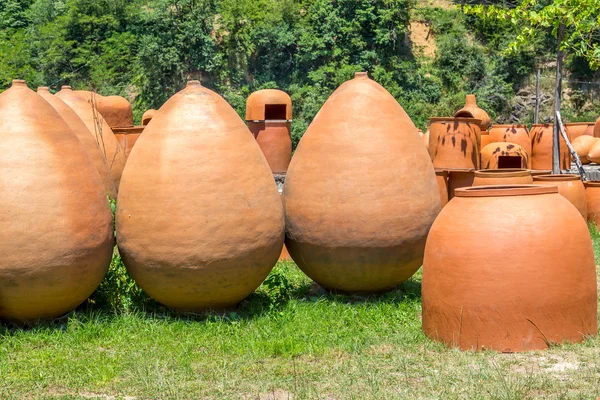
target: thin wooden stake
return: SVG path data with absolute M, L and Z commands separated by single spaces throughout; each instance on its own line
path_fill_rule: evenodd
M 582 182 L 587 180 L 585 171 L 578 155 L 572 146 L 569 139 L 563 124 L 561 116 L 560 111 L 556 111 L 556 117 L 557 123 L 560 132 L 572 156 L 580 174 Z

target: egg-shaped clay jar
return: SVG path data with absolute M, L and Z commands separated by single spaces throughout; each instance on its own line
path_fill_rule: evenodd
M 600 164 L 600 140 L 595 140 L 591 145 L 588 152 L 587 157 L 587 159 L 591 162 L 598 164 Z M 596 139 L 600 139 L 600 138 L 594 138 Z
M 0 207 L 3 211 L 0 219 L 0 319 L 18 322 L 32 322 L 36 320 L 56 318 L 75 308 L 92 294 L 104 277 L 111 259 L 114 243 L 112 218 L 108 201 L 99 175 L 86 151 L 76 136 L 59 114 L 45 99 L 27 87 L 25 81 L 15 80 L 10 88 L 0 95 Z
M 37 92 L 41 96 L 55 109 L 75 134 L 85 149 L 88 155 L 92 161 L 98 172 L 106 192 L 111 198 L 116 199 L 117 194 L 112 176 L 103 153 L 100 149 L 98 144 L 92 136 L 89 130 L 79 116 L 65 103 L 59 98 L 51 94 L 47 87 L 38 87 Z
M 126 128 L 133 127 L 133 114 L 132 107 L 128 100 L 120 96 L 102 96 L 97 103 L 97 109 L 111 128 L 111 129 L 118 128 Z
M 548 175 L 540 175 L 533 177 L 534 184 L 539 185 L 555 186 L 558 188 L 558 192 L 575 206 L 584 219 L 587 219 L 587 205 L 584 185 L 579 175 L 571 174 L 550 174 Z
M 514 169 L 529 169 L 531 164 L 531 159 L 528 153 L 518 144 L 506 142 L 493 142 L 485 146 L 481 151 L 481 169 L 503 169 L 507 168 Z
M 480 120 L 479 124 L 481 131 L 485 131 L 488 129 L 490 122 L 490 118 L 486 111 L 478 107 L 476 100 L 476 96 L 472 94 L 466 95 L 466 102 L 464 107 L 455 113 L 454 117 L 459 118 L 474 118 Z
M 522 147 L 525 152 L 531 157 L 532 146 L 529 131 L 525 125 L 512 124 L 510 125 L 493 125 L 489 132 L 490 139 L 489 143 L 494 142 L 507 142 L 517 144 Z
M 529 184 L 533 183 L 533 179 L 530 170 L 522 169 L 493 169 L 489 170 L 481 170 L 475 171 L 474 176 L 473 186 L 497 185 L 518 184 Z
M 589 136 L 594 137 L 594 122 L 576 122 L 574 123 L 565 123 L 564 125 L 567 135 L 573 143 L 578 137 L 583 136 Z
M 428 150 L 432 161 L 435 168 L 450 169 L 478 169 L 480 163 L 479 152 L 481 137 L 481 132 L 479 128 L 480 120 L 465 118 L 430 118 L 430 125 L 429 130 L 430 134 Z
M 530 136 L 532 137 L 532 157 L 531 169 L 552 169 L 552 155 L 553 133 L 553 124 L 534 124 L 530 132 Z M 560 169 L 563 170 L 569 169 L 570 165 L 570 157 L 569 150 L 564 140 L 561 135 L 560 144 Z
M 106 159 L 117 191 L 119 190 L 120 180 L 126 161 L 126 156 L 112 130 L 103 117 L 94 106 L 97 102 L 96 94 L 90 93 L 91 100 L 85 100 L 87 92 L 81 93 L 77 93 L 69 86 L 62 86 L 61 90 L 54 95 L 59 98 L 75 111 L 85 124 L 94 139 L 98 143 L 99 147 Z
M 286 217 L 286 245 L 293 259 L 306 274 L 320 285 L 336 291 L 365 293 L 383 291 L 399 285 L 415 273 L 421 265 L 424 245 L 428 230 L 440 209 L 440 196 L 434 169 L 416 127 L 400 105 L 383 87 L 368 77 L 366 73 L 356 73 L 355 78 L 344 83 L 331 95 L 317 114 L 300 142 L 289 166 L 283 191 Z
M 517 352 L 547 348 L 551 345 L 566 342 L 579 342 L 598 333 L 596 274 L 593 248 L 587 225 L 570 202 L 560 195 L 555 186 L 517 185 L 481 186 L 456 190 L 456 197 L 445 206 L 431 228 L 425 251 L 422 282 L 423 314 L 423 329 L 427 337 L 464 350 L 494 350 L 502 352 Z
M 229 104 L 220 96 L 195 81 L 190 81 L 185 89 L 175 94 L 164 104 L 140 137 L 130 154 L 118 197 L 116 219 L 118 245 L 125 265 L 129 273 L 146 293 L 164 305 L 183 311 L 232 308 L 251 293 L 261 284 L 277 261 L 283 246 L 284 230 L 283 205 L 268 164 L 245 124 Z
M 592 147 L 596 143 L 598 138 L 588 135 L 581 135 L 572 141 L 572 146 L 575 151 L 579 157 L 582 164 L 588 164 L 591 162 L 588 156 Z
M 600 181 L 585 181 L 584 184 L 586 195 L 586 201 L 588 214 L 588 221 L 593 222 L 599 230 L 600 228 Z
M 156 114 L 157 110 L 151 109 L 147 109 L 149 110 L 145 111 L 142 117 L 142 125 L 144 126 L 148 125 L 148 124 L 154 116 Z

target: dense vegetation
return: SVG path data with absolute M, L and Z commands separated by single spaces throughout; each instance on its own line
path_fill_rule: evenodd
M 551 35 L 538 35 L 531 45 L 509 55 L 502 52 L 514 37 L 510 24 L 466 15 L 444 0 L 428 5 L 410 0 L 52 0 L 0 0 L 0 90 L 5 89 L 13 78 L 25 78 L 32 87 L 47 85 L 55 89 L 66 83 L 78 88 L 92 88 L 102 94 L 121 94 L 133 101 L 136 119 L 148 108 L 157 108 L 192 77 L 223 95 L 242 115 L 246 97 L 253 91 L 261 88 L 278 87 L 290 93 L 294 101 L 293 136 L 297 141 L 331 91 L 357 71 L 366 70 L 395 96 L 420 128 L 425 128 L 429 117 L 450 114 L 462 105 L 466 92 L 476 93 L 482 106 L 498 121 L 519 119 L 530 123 L 531 111 L 515 115 L 513 108 L 515 94 L 529 83 L 527 78 L 540 66 L 552 75 L 550 62 L 555 51 Z M 592 85 L 590 89 L 572 86 L 564 115 L 573 119 L 591 119 L 600 114 L 597 98 L 600 87 Z M 434 38 L 437 49 L 431 58 L 407 38 L 412 22 L 425 24 Z M 578 81 L 593 81 L 596 76 L 586 63 L 571 54 L 566 65 Z

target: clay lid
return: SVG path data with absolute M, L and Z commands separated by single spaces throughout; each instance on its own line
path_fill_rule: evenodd
M 508 168 L 504 169 L 491 169 L 479 170 L 475 171 L 475 177 L 495 177 L 499 178 L 510 177 L 517 177 L 530 176 L 531 174 L 530 170 L 524 169 L 511 169 Z
M 473 118 L 467 118 L 457 117 L 459 118 L 451 117 L 432 117 L 429 119 L 430 123 L 435 122 L 469 122 L 474 123 L 479 125 L 481 122 L 481 120 Z
M 544 175 L 537 175 L 533 177 L 534 182 L 535 181 L 576 181 L 581 179 L 579 175 L 575 174 L 548 174 Z
M 529 185 L 490 185 L 488 186 L 480 186 L 461 188 L 455 189 L 455 196 L 460 197 L 493 197 L 516 196 L 548 194 L 558 193 L 558 188 L 555 186 Z
M 280 120 L 292 120 L 292 102 L 290 96 L 286 93 L 280 90 L 274 89 L 265 89 L 254 92 L 248 97 L 246 105 L 246 120 L 250 121 L 271 119 Z M 269 108 L 274 111 L 275 117 L 269 118 Z M 278 107 L 279 109 L 273 108 Z

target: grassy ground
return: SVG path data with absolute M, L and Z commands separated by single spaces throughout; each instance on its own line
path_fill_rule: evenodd
M 554 347 L 547 351 L 521 354 L 475 353 L 452 350 L 427 339 L 421 332 L 420 272 L 396 291 L 381 296 L 365 298 L 328 295 L 315 286 L 291 263 L 279 263 L 264 285 L 235 311 L 224 315 L 194 316 L 177 315 L 146 300 L 141 301 L 144 306 L 128 306 L 116 311 L 97 303 L 85 305 L 62 321 L 29 329 L 0 326 L 0 398 L 99 399 L 213 398 L 218 399 L 496 399 L 596 399 L 600 394 L 600 339 L 592 338 L 581 344 Z M 596 254 L 600 248 L 600 236 L 593 232 Z

